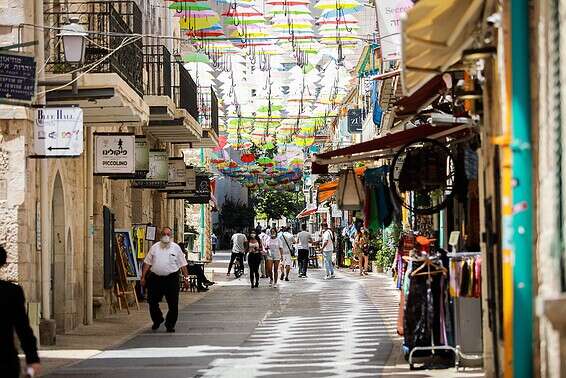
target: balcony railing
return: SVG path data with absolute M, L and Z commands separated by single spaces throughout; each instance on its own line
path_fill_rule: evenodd
M 143 45 L 143 54 L 144 66 L 146 74 L 147 75 L 144 81 L 144 95 L 167 96 L 172 97 L 172 58 L 168 49 L 162 45 Z
M 196 84 L 187 70 L 183 66 L 182 62 L 178 61 L 174 65 L 174 72 L 178 75 L 174 75 L 173 88 L 174 96 L 177 106 L 186 110 L 194 119 L 198 121 L 199 117 L 198 101 L 197 97 L 198 93 L 198 89 Z
M 90 1 L 86 2 L 69 2 L 59 3 L 45 2 L 44 22 L 48 27 L 60 28 L 69 23 L 71 18 L 77 18 L 86 30 L 96 33 L 89 34 L 85 49 L 84 69 L 94 73 L 116 73 L 134 89 L 139 95 L 143 95 L 143 89 L 142 68 L 143 62 L 142 43 L 141 39 L 128 43 L 123 35 L 132 33 L 141 34 L 142 30 L 142 13 L 134 1 Z M 57 73 L 67 73 L 77 68 L 65 62 L 63 43 L 57 35 L 60 31 L 56 29 L 49 29 L 46 44 L 46 55 L 49 59 L 46 69 L 50 72 Z
M 211 87 L 199 87 L 199 122 L 203 128 L 211 129 L 218 135 L 219 129 L 218 104 L 218 100 L 216 95 L 214 91 Z
M 174 102 L 177 108 L 183 108 L 196 120 L 198 120 L 199 112 L 197 101 L 197 87 L 189 73 L 178 59 L 170 53 L 166 47 L 161 45 L 143 45 L 143 61 L 147 76 L 144 80 L 144 95 L 169 96 Z

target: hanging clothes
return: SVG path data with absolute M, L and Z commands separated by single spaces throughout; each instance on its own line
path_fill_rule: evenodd
M 481 255 L 476 256 L 458 256 L 450 258 L 449 269 L 449 293 L 451 297 L 458 297 L 481 298 Z

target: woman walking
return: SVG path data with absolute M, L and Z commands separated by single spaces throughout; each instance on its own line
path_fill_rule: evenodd
M 261 242 L 258 237 L 254 231 L 252 231 L 248 239 L 248 262 L 250 270 L 250 274 L 251 288 L 257 288 L 259 284 L 259 268 L 261 261 L 262 257 L 261 252 Z
M 278 274 L 279 270 L 279 266 L 283 250 L 281 241 L 278 237 L 276 228 L 272 228 L 270 232 L 270 238 L 267 242 L 266 248 L 268 252 L 267 256 L 266 265 L 267 274 L 270 279 L 270 287 L 277 287 Z
M 360 275 L 368 275 L 367 271 L 368 267 L 369 255 L 369 234 L 365 228 L 361 227 L 356 235 L 355 242 L 355 253 L 358 258 L 359 263 Z

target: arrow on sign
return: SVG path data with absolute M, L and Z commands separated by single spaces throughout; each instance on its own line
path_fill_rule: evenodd
M 49 147 L 47 148 L 49 151 L 56 150 L 68 150 L 71 148 L 69 147 Z

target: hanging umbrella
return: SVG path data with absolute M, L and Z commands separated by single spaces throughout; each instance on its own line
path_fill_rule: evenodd
M 358 8 L 362 5 L 358 1 L 354 0 L 321 0 L 316 4 L 315 3 L 314 8 L 324 10 L 337 10 Z
M 182 1 L 184 2 L 177 2 L 171 3 L 167 8 L 172 9 L 178 11 L 194 11 L 207 10 L 211 10 L 211 8 L 206 1 L 202 1 L 188 2 Z
M 211 62 L 208 56 L 204 54 L 200 53 L 189 53 L 185 55 L 182 58 L 183 61 L 189 63 L 201 63 L 210 64 Z
M 251 163 L 255 161 L 255 155 L 251 153 L 245 153 L 240 156 L 240 160 L 245 163 Z
M 213 26 L 219 22 L 220 18 L 216 15 L 217 16 L 203 17 L 205 18 L 195 17 L 191 16 L 191 17 L 184 16 L 180 17 L 179 23 L 181 30 L 199 30 L 209 28 Z

